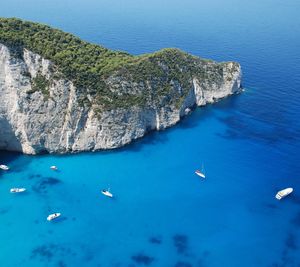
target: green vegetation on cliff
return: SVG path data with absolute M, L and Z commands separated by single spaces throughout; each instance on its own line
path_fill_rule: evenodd
M 45 78 L 42 74 L 38 73 L 36 77 L 34 78 L 32 78 L 32 87 L 31 91 L 27 92 L 30 94 L 33 93 L 37 91 L 41 91 L 46 98 L 47 100 L 49 97 L 49 90 L 48 90 L 50 83 L 50 81 Z
M 98 104 L 108 109 L 116 107 L 127 107 L 133 105 L 144 105 L 148 99 L 153 99 L 167 96 L 172 89 L 176 96 L 175 98 L 180 102 L 191 87 L 191 77 L 196 74 L 204 78 L 208 71 L 198 66 L 207 62 L 176 49 L 164 49 L 155 53 L 138 56 L 133 56 L 124 52 L 110 50 L 98 45 L 86 42 L 70 34 L 50 27 L 42 24 L 34 23 L 12 18 L 0 18 L 0 42 L 10 47 L 15 54 L 22 57 L 22 49 L 25 48 L 50 60 L 58 67 L 58 71 L 66 78 L 72 81 L 81 90 L 86 94 L 87 92 L 94 97 Z M 122 77 L 119 81 L 128 81 L 135 84 L 144 83 L 144 90 L 135 94 L 124 92 L 114 92 L 110 90 L 107 82 L 110 77 Z M 42 76 L 37 76 L 33 82 L 33 90 L 38 90 L 38 87 L 46 95 L 48 83 Z M 178 90 L 174 92 L 174 81 L 180 84 L 182 91 Z M 146 81 L 151 84 L 151 88 L 155 88 L 155 91 L 147 90 Z M 220 76 L 222 75 L 222 67 L 219 65 L 214 66 L 219 68 Z M 83 97 L 81 103 L 85 103 L 88 99 Z
M 132 59 L 133 57 L 125 53 L 113 51 L 97 45 L 86 42 L 72 35 L 45 25 L 41 24 L 24 21 L 17 19 L 4 19 L 0 18 L 0 42 L 11 47 L 18 48 L 25 48 L 40 55 L 56 64 L 65 77 L 73 81 L 78 87 L 93 88 L 97 88 L 101 89 L 102 83 L 101 84 L 102 76 L 108 75 L 116 68 Z

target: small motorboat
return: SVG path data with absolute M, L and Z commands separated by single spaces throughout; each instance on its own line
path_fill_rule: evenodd
M 26 188 L 11 188 L 10 191 L 10 193 L 21 193 L 26 191 Z
M 47 221 L 51 221 L 59 217 L 60 215 L 61 217 L 61 213 L 54 213 L 49 215 L 48 214 Z
M 113 196 L 113 195 L 108 188 L 106 191 L 106 189 L 102 189 L 104 190 L 101 190 L 101 193 L 106 196 L 112 198 Z
M 58 170 L 57 166 L 51 166 L 50 169 L 55 171 Z
M 285 197 L 292 193 L 293 192 L 293 188 L 288 188 L 281 190 L 278 192 L 277 193 L 275 197 L 276 197 L 276 199 L 280 200 Z
M 1 166 L 0 164 L 0 169 L 5 170 L 5 171 L 9 170 L 9 167 L 3 164 Z

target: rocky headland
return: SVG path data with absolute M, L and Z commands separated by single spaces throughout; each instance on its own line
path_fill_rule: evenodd
M 75 152 L 117 148 L 123 146 L 153 130 L 162 130 L 175 124 L 195 106 L 202 106 L 241 91 L 241 66 L 235 62 L 217 62 L 196 57 L 177 49 L 166 49 L 150 54 L 135 56 L 122 52 L 110 50 L 98 45 L 88 43 L 72 35 L 44 25 L 15 19 L 0 19 L 0 150 L 20 151 L 27 154 Z

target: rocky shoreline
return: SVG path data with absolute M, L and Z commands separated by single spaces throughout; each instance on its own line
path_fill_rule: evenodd
M 15 57 L 12 48 L 0 43 L 0 150 L 20 151 L 27 154 L 52 153 L 64 153 L 118 148 L 130 143 L 134 140 L 142 137 L 150 131 L 157 130 L 162 130 L 179 122 L 186 114 L 187 110 L 195 106 L 202 106 L 241 91 L 241 78 L 242 74 L 240 64 L 233 62 L 217 63 L 212 61 L 202 62 L 194 68 L 203 68 L 206 75 L 200 77 L 196 75 L 190 77 L 189 88 L 185 87 L 178 80 L 171 80 L 169 91 L 157 100 L 148 98 L 144 106 L 135 105 L 99 111 L 99 106 L 92 101 L 93 95 L 87 95 L 91 105 L 82 105 L 80 101 L 83 88 L 77 88 L 70 80 L 58 77 L 56 65 L 39 55 L 24 48 L 21 57 Z M 134 92 L 143 92 L 146 87 L 148 92 L 155 91 L 155 77 L 151 80 L 147 80 L 142 83 L 137 83 L 124 77 L 119 72 L 107 78 L 106 82 L 111 90 L 129 93 Z M 36 90 L 32 80 L 41 74 L 49 82 L 46 94 L 41 90 Z M 169 67 L 161 65 L 163 69 Z

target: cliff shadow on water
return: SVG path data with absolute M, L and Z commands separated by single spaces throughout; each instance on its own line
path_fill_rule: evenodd
M 21 155 L 19 152 L 12 152 L 2 151 L 2 150 L 7 148 L 8 144 L 11 148 L 11 150 L 20 151 L 21 151 L 21 144 L 20 142 L 15 135 L 15 134 L 7 120 L 0 117 L 0 164 L 10 165 L 11 161 L 12 162 L 16 159 Z M 2 174 L 2 172 L 0 172 L 0 177 Z
M 2 150 L 8 148 L 12 151 L 22 151 L 22 148 L 20 140 L 19 141 L 15 134 L 10 124 L 7 120 L 8 119 L 2 118 L 0 116 L 0 150 Z
M 185 130 L 186 129 L 190 129 L 198 127 L 200 124 L 205 123 L 205 118 L 207 118 L 213 114 L 213 111 L 215 104 L 199 107 L 195 106 L 191 109 L 191 113 L 187 115 L 181 117 L 181 118 L 174 126 L 163 129 L 158 131 L 156 130 L 152 130 L 148 131 L 146 135 L 140 138 L 134 140 L 130 143 L 122 147 L 113 149 L 112 150 L 98 151 L 104 153 L 111 153 L 127 151 L 136 152 L 140 152 L 145 147 L 150 145 L 150 146 L 167 143 L 169 139 L 169 134 L 179 129 Z M 227 100 L 228 99 L 222 99 L 220 102 Z

